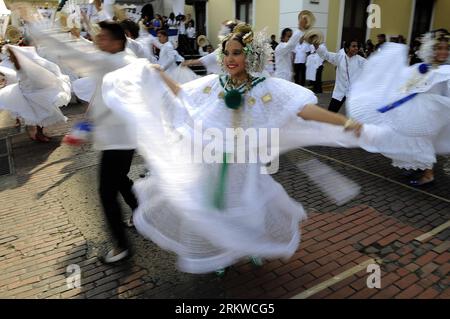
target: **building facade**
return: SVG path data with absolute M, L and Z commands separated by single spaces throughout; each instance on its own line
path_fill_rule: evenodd
M 313 0 L 208 0 L 206 6 L 207 36 L 213 44 L 217 45 L 217 35 L 222 21 L 235 18 L 252 24 L 255 30 L 260 30 L 266 27 L 269 34 L 276 34 L 278 39 L 283 28 L 287 27 L 296 28 L 298 13 L 303 10 L 309 10 L 313 12 L 317 19 L 315 27 L 323 32 L 329 50 L 339 50 L 342 46 L 343 40 L 351 38 L 357 38 L 362 42 L 371 39 L 376 44 L 377 34 L 387 34 L 388 40 L 402 35 L 409 43 L 419 35 L 432 29 L 443 28 L 450 30 L 450 0 Z M 328 80 L 334 79 L 334 68 L 327 64 L 323 79 Z M 375 17 L 375 27 L 368 28 L 367 23 L 369 16 L 367 10 L 371 4 L 375 11 L 371 11 L 371 17 Z M 378 11 L 380 16 L 375 16 Z
M 255 30 L 261 30 L 265 28 L 268 35 L 275 34 L 279 40 L 282 29 L 287 27 L 296 28 L 298 13 L 303 10 L 311 10 L 317 18 L 315 28 L 323 31 L 328 49 L 334 51 L 341 49 L 344 39 L 359 39 L 362 43 L 369 39 L 376 43 L 377 34 L 387 34 L 388 40 L 402 35 L 409 43 L 418 36 L 429 30 L 440 28 L 450 29 L 450 0 L 303 0 L 115 0 L 121 4 L 139 4 L 152 3 L 156 12 L 167 16 L 176 8 L 182 7 L 185 14 L 191 14 L 196 22 L 197 34 L 205 34 L 214 46 L 218 45 L 217 35 L 224 20 L 237 19 L 252 24 Z M 334 67 L 326 65 L 324 75 L 325 80 L 334 79 Z M 44 5 L 55 6 L 58 1 L 54 0 L 27 0 Z M 6 4 L 10 3 L 25 0 L 5 0 Z M 372 26 L 368 27 L 368 20 L 374 22 Z M 369 7 L 372 11 L 368 12 Z

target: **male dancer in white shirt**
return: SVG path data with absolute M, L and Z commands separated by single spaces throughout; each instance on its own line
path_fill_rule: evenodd
M 157 33 L 158 39 L 161 44 L 158 62 L 159 65 L 161 65 L 164 71 L 173 71 L 177 66 L 176 62 L 179 61 L 179 54 L 174 48 L 172 44 L 169 40 L 168 33 L 164 30 L 159 30 Z
M 128 176 L 137 142 L 133 129 L 129 127 L 124 119 L 112 112 L 106 105 L 102 96 L 101 86 L 103 77 L 99 77 L 96 90 L 90 104 L 89 115 L 94 124 L 93 136 L 94 140 L 94 148 L 101 151 L 100 174 L 100 184 L 99 188 L 100 198 L 105 215 L 116 245 L 102 260 L 106 263 L 113 263 L 121 260 L 129 255 L 129 245 L 124 228 L 121 208 L 118 199 L 119 192 L 133 211 L 138 205 L 137 200 L 132 190 L 133 182 Z M 125 66 L 136 59 L 135 55 L 125 50 L 127 41 L 124 30 L 118 23 L 105 21 L 99 23 L 100 31 L 96 37 L 95 43 L 100 50 L 109 54 L 105 62 L 104 74 L 108 73 Z
M 297 43 L 297 44 L 294 50 L 295 56 L 294 63 L 295 83 L 301 85 L 301 86 L 305 86 L 306 80 L 306 69 L 307 55 L 310 51 L 310 49 L 311 45 L 305 42 L 301 42 L 303 43 Z
M 342 49 L 336 53 L 332 53 L 328 51 L 324 44 L 317 46 L 317 52 L 321 58 L 329 62 L 337 67 L 336 72 L 336 81 L 334 90 L 329 107 L 329 111 L 338 113 L 345 101 L 350 89 L 350 87 L 357 79 L 363 69 L 366 59 L 358 55 L 361 43 L 356 40 L 345 42 L 344 49 Z
M 297 45 L 304 34 L 303 31 L 307 21 L 305 19 L 299 21 L 299 29 L 294 32 L 289 28 L 283 29 L 281 36 L 281 41 L 278 45 L 275 50 L 275 57 L 276 69 L 274 77 L 281 78 L 293 82 L 293 58 L 292 53 Z

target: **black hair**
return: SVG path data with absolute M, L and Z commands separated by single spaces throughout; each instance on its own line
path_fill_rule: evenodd
M 98 23 L 98 24 L 100 28 L 108 31 L 114 40 L 118 40 L 123 42 L 123 49 L 125 49 L 126 39 L 125 31 L 124 30 L 121 26 L 121 25 L 116 22 L 110 21 L 102 21 Z
M 170 19 L 175 20 L 175 15 L 172 11 L 169 16 Z
M 442 29 L 435 30 L 431 32 L 434 33 L 437 41 L 442 42 L 448 42 L 450 34 L 447 29 L 446 29 L 440 28 Z
M 344 47 L 345 49 L 349 49 L 351 45 L 351 43 L 356 42 L 358 46 L 358 48 L 361 48 L 361 43 L 356 39 L 352 39 L 348 41 L 345 41 L 344 43 Z
M 129 19 L 127 19 L 120 22 L 120 24 L 121 26 L 126 33 L 128 31 L 130 34 L 132 39 L 135 39 L 139 37 L 139 33 L 140 29 L 138 25 L 133 21 Z
M 243 37 L 244 37 L 246 33 L 240 32 L 241 33 L 232 34 L 234 35 L 227 40 L 228 41 L 223 41 L 222 44 L 222 52 L 224 52 L 225 51 L 226 43 L 231 40 L 234 40 L 238 42 L 244 47 L 245 47 L 245 45 L 243 41 Z
M 231 33 L 237 25 L 238 23 L 236 21 L 230 20 L 226 22 L 225 25 L 227 27 L 231 30 Z
M 167 31 L 163 30 L 160 30 L 156 33 L 159 34 L 160 34 L 166 37 L 168 37 L 168 35 Z
M 288 32 L 293 32 L 292 29 L 288 28 L 284 28 L 286 29 L 283 29 L 281 35 L 281 39 L 284 39 Z

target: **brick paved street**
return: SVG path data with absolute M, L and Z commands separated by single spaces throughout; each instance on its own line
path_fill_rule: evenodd
M 128 230 L 135 252 L 132 258 L 115 266 L 105 266 L 97 258 L 109 246 L 97 193 L 97 154 L 88 146 L 79 149 L 60 144 L 62 137 L 76 121 L 82 117 L 84 105 L 72 105 L 63 109 L 70 122 L 49 129 L 49 134 L 55 138 L 48 144 L 37 144 L 28 139 L 25 133 L 15 134 L 10 136 L 15 174 L 0 177 L 0 298 L 293 298 L 450 298 L 449 278 L 450 262 L 450 192 L 450 158 L 440 158 L 436 184 L 418 191 L 407 186 L 408 178 L 391 166 L 388 159 L 359 150 L 344 150 L 318 147 L 294 151 L 282 157 L 280 171 L 275 177 L 286 189 L 291 196 L 304 204 L 309 216 L 307 222 L 302 224 L 302 240 L 299 251 L 289 260 L 275 260 L 267 262 L 260 268 L 254 268 L 247 260 L 234 266 L 222 280 L 214 275 L 191 275 L 178 272 L 174 267 L 175 256 L 160 249 L 151 242 L 145 240 L 133 230 Z M 313 158 L 318 160 L 360 185 L 362 191 L 355 199 L 340 208 L 335 205 L 297 168 L 297 164 Z M 381 289 L 368 289 L 366 283 L 368 274 L 365 265 L 373 260 L 381 265 Z M 81 266 L 81 288 L 68 289 L 66 267 L 73 264 Z M 9 127 L 15 123 L 0 112 L 0 134 L 11 134 Z M 142 161 L 137 155 L 133 163 L 131 176 L 134 180 L 145 170 Z M 329 100 L 329 93 L 320 97 L 324 106 Z

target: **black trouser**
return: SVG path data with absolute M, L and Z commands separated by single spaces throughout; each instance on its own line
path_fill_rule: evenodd
M 117 244 L 121 248 L 128 248 L 128 241 L 126 237 L 123 221 L 122 211 L 118 199 L 119 192 L 125 201 L 133 211 L 138 207 L 137 199 L 132 191 L 133 182 L 128 177 L 134 152 L 134 150 L 108 150 L 102 152 L 100 167 L 100 183 L 99 190 L 101 202 L 104 212 L 106 218 L 113 237 Z
M 313 81 L 313 92 L 317 94 L 322 93 L 323 93 L 322 86 L 322 75 L 324 67 L 322 66 L 321 66 L 317 69 L 316 74 L 316 81 Z
M 180 34 L 178 37 L 178 51 L 182 54 L 180 55 L 185 55 L 189 53 L 189 43 L 187 35 L 183 34 Z
M 306 80 L 306 64 L 302 63 L 298 64 L 294 64 L 295 79 L 294 79 L 296 84 L 298 84 L 302 86 L 305 86 Z
M 196 54 L 196 42 L 195 38 L 188 38 L 189 48 L 190 55 L 191 54 Z
M 330 103 L 328 110 L 335 113 L 339 113 L 340 110 L 342 106 L 345 102 L 346 101 L 346 97 L 345 96 L 342 100 L 342 101 L 337 100 L 333 98 Z

